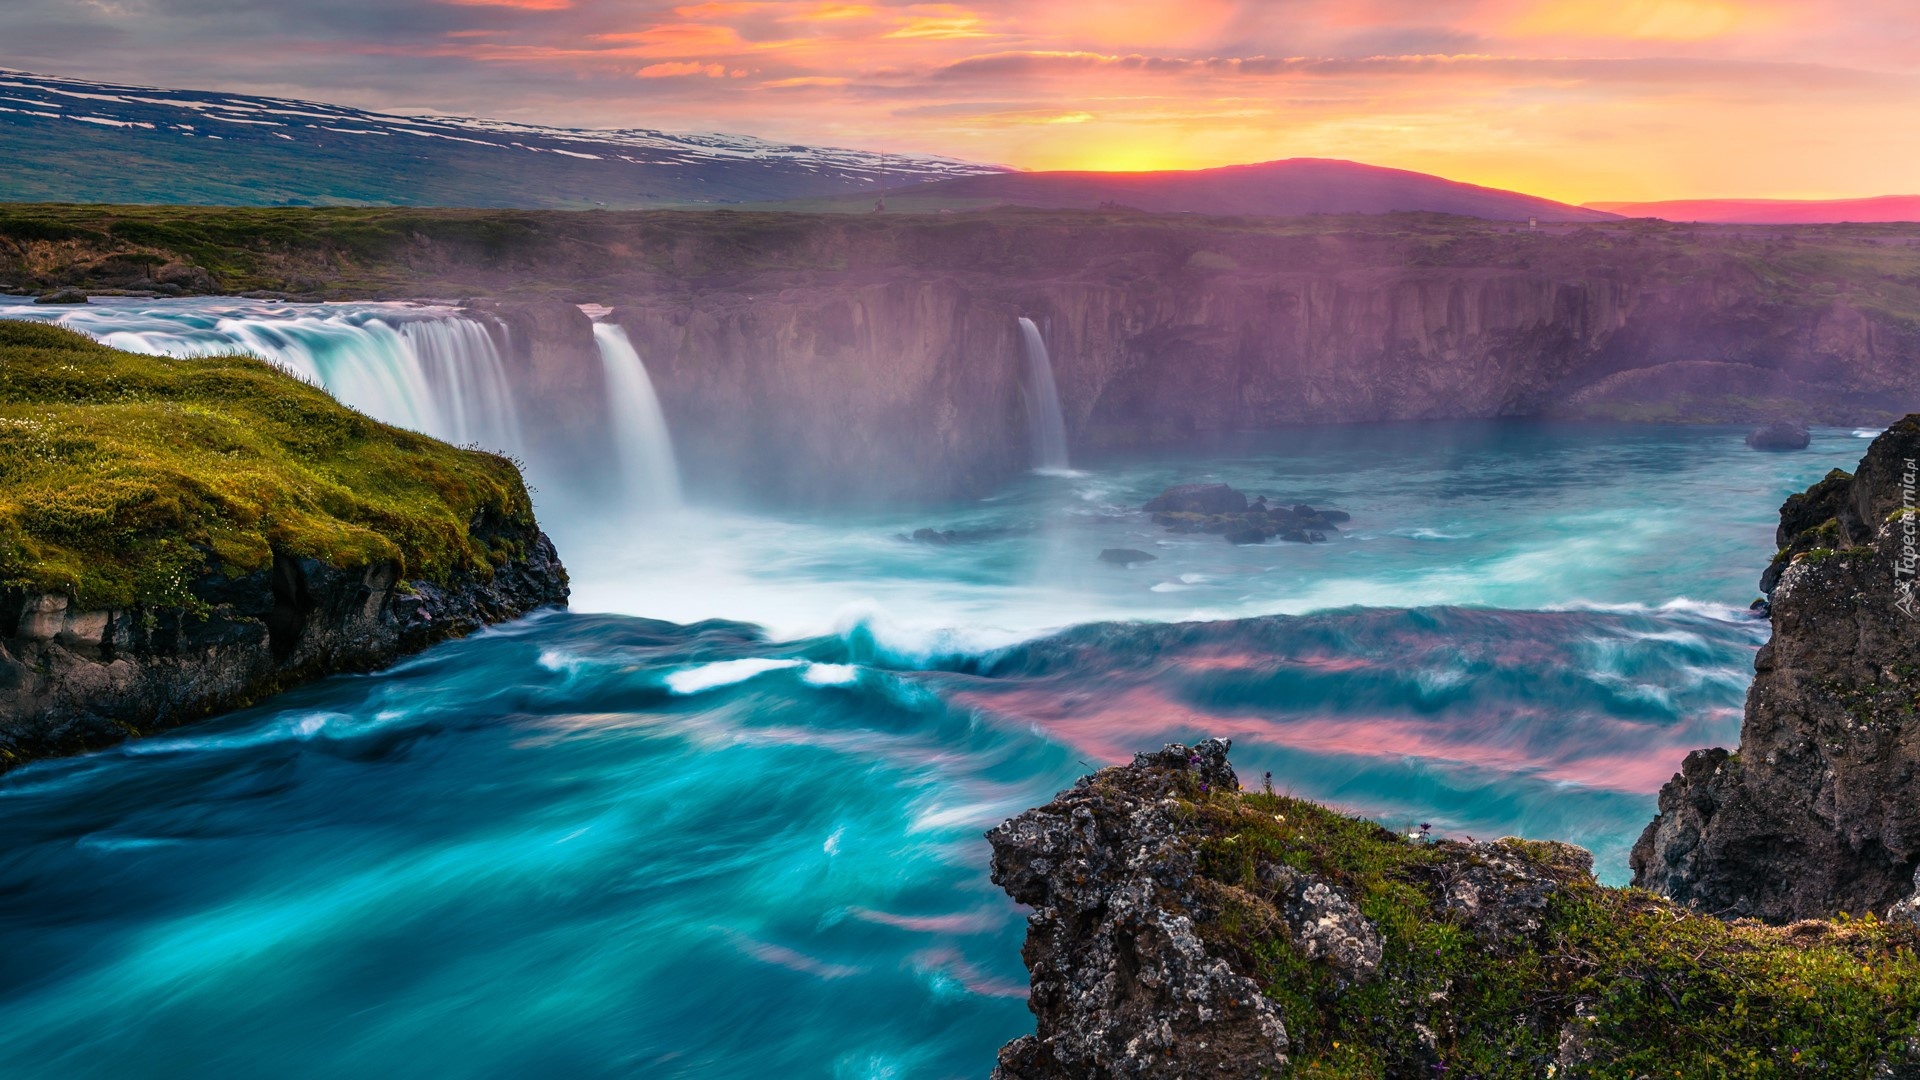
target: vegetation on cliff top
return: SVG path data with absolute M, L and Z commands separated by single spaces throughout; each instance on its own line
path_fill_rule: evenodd
M 1820 307 L 1838 301 L 1906 323 L 1920 322 L 1920 229 L 1903 223 L 1782 227 L 1696 226 L 1637 220 L 1545 228 L 1534 234 L 1508 223 L 1429 213 L 1274 218 L 997 208 L 951 214 L 835 214 L 752 210 L 546 211 L 452 209 L 135 206 L 12 204 L 0 209 L 0 283 L 35 290 L 71 285 L 91 289 L 170 287 L 192 292 L 273 291 L 334 300 L 387 296 L 554 293 L 609 304 L 640 290 L 764 274 L 890 274 L 904 267 L 998 276 L 1051 271 L 1128 281 L 1177 273 L 1341 272 L 1381 268 L 1524 269 L 1543 275 L 1621 277 L 1682 287 L 1699 280 L 1729 283 L 1765 305 Z
M 1575 848 L 1514 840 L 1497 846 L 1539 880 L 1544 906 L 1527 914 L 1535 925 L 1492 937 L 1471 928 L 1448 899 L 1487 849 L 1457 842 L 1422 842 L 1304 801 L 1266 793 L 1206 792 L 1190 784 L 1188 803 L 1210 910 L 1194 913 L 1208 948 L 1254 977 L 1283 1008 L 1296 1076 L 1647 1077 L 1866 1076 L 1907 1064 L 1920 1010 L 1920 934 L 1912 925 L 1864 916 L 1772 926 L 1694 914 L 1646 891 L 1603 887 L 1593 881 Z M 1384 938 L 1383 959 L 1373 979 L 1346 987 L 1326 963 L 1309 960 L 1291 941 L 1256 872 L 1262 862 L 1282 863 L 1335 884 L 1348 893 Z
M 267 567 L 275 552 L 349 566 L 392 560 L 406 578 L 440 580 L 462 571 L 484 576 L 513 553 L 491 526 L 532 524 L 531 503 L 517 470 L 509 461 L 378 423 L 261 360 L 243 357 L 182 360 L 135 355 L 104 347 L 77 333 L 41 324 L 0 320 L 0 587 L 69 593 L 85 608 L 192 603 L 189 586 L 212 567 L 234 576 Z

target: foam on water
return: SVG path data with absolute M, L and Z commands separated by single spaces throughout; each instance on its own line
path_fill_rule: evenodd
M 972 1076 L 988 1071 L 997 1045 L 1030 1029 L 1019 953 L 1024 917 L 988 879 L 982 830 L 1103 765 L 1169 739 L 1229 734 L 1242 775 L 1405 827 L 1427 821 L 1445 835 L 1529 835 L 1591 846 L 1602 878 L 1617 882 L 1658 787 L 1691 748 L 1731 742 L 1764 623 L 1746 614 L 1784 496 L 1859 457 L 1848 431 L 1819 430 L 1805 454 L 1753 454 L 1737 429 L 1430 424 L 1297 432 L 1023 477 L 986 501 L 929 510 L 774 518 L 708 506 L 610 528 L 568 521 L 576 611 L 541 615 L 436 648 L 383 673 L 323 680 L 249 709 L 102 753 L 26 766 L 0 781 L 0 1058 L 9 1077 L 458 1075 L 711 1077 Z M 1325 544 L 1233 547 L 1216 536 L 1166 534 L 1136 509 L 1166 484 L 1202 480 L 1353 513 L 1352 524 Z M 425 355 L 400 322 L 378 318 L 356 330 Z M 921 526 L 977 532 L 980 542 L 929 546 L 906 539 Z M 1158 560 L 1128 569 L 1097 561 L 1108 547 L 1140 548 Z M 486 425 L 486 410 L 447 410 L 439 422 Z M 263 325 L 289 342 L 313 328 Z

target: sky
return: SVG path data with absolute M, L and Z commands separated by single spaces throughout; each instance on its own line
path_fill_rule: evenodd
M 677 4 L 611 0 L 0 0 L 0 66 L 107 81 L 302 97 L 389 112 L 460 114 L 568 126 L 730 131 L 798 142 L 946 155 L 1031 169 L 1197 168 L 1299 156 L 1351 158 L 1571 201 L 1722 197 L 1832 198 L 1920 192 L 1920 4 L 1910 0 L 1112 0 L 1090 3 L 996 0 L 944 3 L 715 0 Z

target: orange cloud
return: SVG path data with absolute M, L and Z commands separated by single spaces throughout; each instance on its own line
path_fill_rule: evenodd
M 802 76 L 775 80 L 759 84 L 765 89 L 780 89 L 814 87 L 836 87 L 846 85 L 850 80 L 843 77 L 817 76 Z
M 501 7 L 535 11 L 560 11 L 572 8 L 574 0 L 442 0 L 456 6 L 479 7 Z
M 1720 38 L 1742 28 L 1773 23 L 1772 13 L 1753 3 L 1737 3 L 1726 0 L 1555 0 L 1528 6 L 1508 26 L 1510 32 L 1522 35 L 1560 35 L 1685 42 Z
M 646 66 L 635 72 L 637 78 L 664 78 L 703 75 L 710 78 L 721 78 L 727 74 L 725 66 L 717 63 L 679 62 L 666 62 Z
M 385 0 L 398 9 L 431 6 L 435 29 L 291 43 L 314 67 L 380 72 L 380 79 L 343 83 L 341 99 L 377 107 L 375 84 L 412 106 L 522 120 L 735 130 L 781 140 L 936 153 L 1035 168 L 1193 168 L 1298 155 L 1347 157 L 1577 201 L 1735 196 L 1844 197 L 1907 190 L 1920 172 L 1920 141 L 1900 138 L 1920 112 L 1920 10 L 1911 0 L 1442 0 L 1059 0 L 1041 5 L 1030 0 L 619 0 Z M 342 58 L 434 57 L 430 66 Z

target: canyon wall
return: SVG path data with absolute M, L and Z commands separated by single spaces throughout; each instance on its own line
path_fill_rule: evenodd
M 1787 416 L 1824 424 L 1883 424 L 1920 401 L 1920 324 L 1814 293 L 1787 304 L 1738 266 L 1672 280 L 1603 266 L 1350 266 L 1356 253 L 1138 251 L 1098 256 L 1070 268 L 1036 265 L 999 277 L 946 265 L 791 276 L 772 272 L 694 291 L 669 290 L 626 297 L 614 312 L 648 363 L 695 482 L 808 503 L 980 495 L 1028 464 L 1017 316 L 1034 318 L 1051 353 L 1072 452 L 1096 454 L 1229 432 L 1322 423 L 1531 416 L 1743 423 Z
M 582 303 L 610 306 L 650 369 L 694 485 L 795 503 L 938 500 L 988 491 L 1026 465 L 1018 316 L 1036 320 L 1053 357 L 1071 450 L 1083 455 L 1236 431 L 1319 423 L 1523 416 L 1744 423 L 1785 415 L 1813 423 L 1882 425 L 1920 405 L 1920 227 L 1895 225 L 1752 228 L 1625 222 L 1538 231 L 1440 214 L 1277 219 L 1013 210 L 937 215 L 814 215 L 725 212 L 563 213 L 40 208 L 41 218 L 0 220 L 0 276 L 33 288 L 112 285 L 194 292 L 269 286 L 299 297 L 483 296 L 520 351 L 524 400 L 547 430 L 604 421 L 605 403 L 593 393 L 591 325 L 561 308 Z

